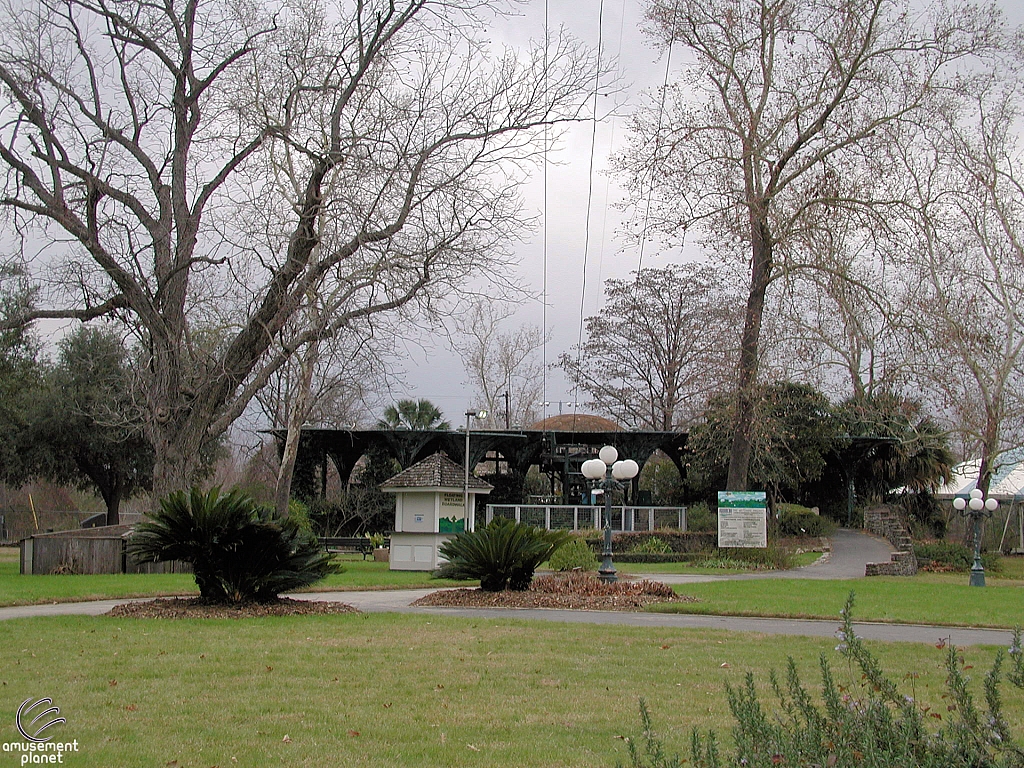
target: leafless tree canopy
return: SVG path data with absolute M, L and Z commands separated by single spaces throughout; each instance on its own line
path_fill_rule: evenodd
M 544 342 L 544 334 L 539 326 L 528 324 L 510 327 L 514 308 L 485 299 L 475 302 L 458 321 L 458 336 L 454 344 L 463 359 L 470 385 L 475 389 L 475 401 L 489 412 L 484 425 L 492 427 L 528 427 L 540 420 L 543 395 L 543 372 L 538 353 Z
M 703 412 L 710 396 L 729 389 L 729 372 L 733 366 L 743 316 L 738 295 L 730 291 L 726 272 L 701 265 L 686 264 L 643 269 L 631 279 L 606 281 L 606 304 L 598 314 L 586 319 L 587 338 L 582 347 L 561 356 L 559 365 L 592 399 L 592 404 L 627 427 L 666 431 L 686 427 Z
M 484 0 L 361 0 L 357 2 L 265 3 L 192 0 L 155 5 L 124 0 L 7 0 L 2 15 L 0 157 L 5 171 L 0 198 L 36 279 L 45 283 L 44 302 L 20 321 L 49 317 L 88 319 L 114 314 L 134 326 L 149 355 L 149 430 L 157 452 L 156 492 L 188 483 L 197 446 L 224 431 L 277 369 L 306 341 L 332 335 L 354 319 L 406 305 L 430 285 L 455 285 L 489 255 L 503 256 L 502 242 L 521 225 L 515 182 L 537 150 L 537 128 L 579 116 L 595 73 L 591 56 L 563 37 L 528 52 L 496 52 L 476 37 L 491 11 Z M 329 322 L 281 334 L 311 294 L 329 298 Z
M 979 487 L 985 490 L 1001 453 L 1024 442 L 1024 315 L 1019 304 L 1024 291 L 1024 157 L 1016 135 L 1024 104 L 1020 81 L 1002 77 L 976 83 L 964 99 L 938 110 L 913 144 L 897 152 L 903 182 L 908 186 L 898 232 L 890 248 L 917 300 L 919 309 L 907 326 L 916 381 L 962 438 L 964 451 L 983 460 Z

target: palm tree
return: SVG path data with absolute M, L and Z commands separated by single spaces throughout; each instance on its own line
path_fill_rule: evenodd
M 873 454 L 860 463 L 858 487 L 868 497 L 882 499 L 892 490 L 899 487 L 916 492 L 930 491 L 950 479 L 954 459 L 949 449 L 946 432 L 923 412 L 920 402 L 890 394 L 876 394 L 870 397 L 853 398 L 845 403 L 843 407 L 851 435 L 890 438 L 891 442 L 871 449 Z
M 379 429 L 438 430 L 451 430 L 451 424 L 443 418 L 441 410 L 427 399 L 421 399 L 417 401 L 409 399 L 403 399 L 392 405 L 387 406 L 383 413 L 383 418 L 376 423 Z

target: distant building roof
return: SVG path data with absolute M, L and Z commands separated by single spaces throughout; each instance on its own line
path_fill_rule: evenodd
M 606 432 L 621 431 L 621 427 L 614 422 L 606 418 L 594 415 L 582 414 L 559 414 L 540 421 L 530 427 L 531 430 L 547 431 Z
M 381 484 L 381 489 L 388 490 L 403 488 L 463 488 L 465 483 L 465 468 L 455 463 L 443 453 L 438 452 L 413 465 Z M 494 489 L 492 485 L 470 474 L 469 479 L 469 489 L 487 493 Z

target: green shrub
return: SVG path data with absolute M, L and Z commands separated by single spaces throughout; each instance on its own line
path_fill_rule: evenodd
M 837 526 L 831 519 L 815 513 L 809 508 L 793 504 L 779 504 L 775 507 L 778 514 L 778 529 L 781 536 L 809 536 L 816 537 L 833 535 Z
M 614 554 L 614 561 L 618 563 L 671 563 L 696 562 L 708 556 L 707 553 L 700 552 L 696 553 L 640 553 L 632 552 Z
M 920 566 L 926 570 L 968 572 L 973 564 L 973 551 L 963 544 L 945 541 L 934 541 L 914 543 L 914 553 L 918 560 Z M 1001 568 L 999 555 L 992 553 L 982 553 L 982 562 L 984 569 L 998 572 Z
M 686 516 L 686 526 L 688 531 L 697 532 L 717 531 L 718 522 L 717 517 L 717 511 L 712 511 L 706 502 L 701 502 L 687 507 Z
M 569 540 L 570 534 L 566 531 L 547 531 L 507 519 L 495 518 L 490 524 L 475 531 L 459 533 L 440 546 L 439 553 L 449 561 L 438 570 L 437 575 L 444 578 L 461 579 L 479 579 L 484 591 L 501 591 L 507 589 L 522 591 L 527 589 L 538 565 L 550 558 L 557 548 Z
M 791 564 L 791 556 L 786 552 L 769 543 L 767 548 L 725 548 L 717 549 L 709 555 L 710 559 L 723 558 L 740 563 L 744 563 L 759 569 L 768 570 L 784 570 L 789 568 Z
M 299 529 L 311 535 L 315 535 L 310 517 L 308 506 L 299 500 L 294 499 L 290 499 L 288 506 L 288 517 L 295 522 Z
M 651 554 L 667 554 L 672 552 L 671 546 L 663 539 L 656 536 L 651 536 L 632 543 L 629 550 L 630 553 Z
M 578 568 L 585 571 L 596 571 L 599 563 L 597 558 L 587 541 L 578 537 L 574 537 L 554 551 L 549 560 L 549 566 L 556 571 L 570 571 Z
M 843 625 L 839 632 L 838 650 L 860 674 L 846 686 L 837 683 L 825 655 L 820 658 L 822 707 L 801 683 L 795 662 L 790 658 L 783 681 L 772 671 L 769 679 L 777 705 L 766 712 L 759 700 L 751 673 L 740 688 L 725 687 L 735 726 L 732 733 L 736 756 L 722 760 L 714 731 L 702 736 L 695 728 L 691 735 L 691 761 L 694 768 L 719 768 L 724 764 L 763 768 L 779 766 L 814 766 L 836 768 L 1018 768 L 1024 764 L 1024 753 L 1013 739 L 1002 711 L 1000 691 L 1001 669 L 1005 657 L 1001 649 L 983 683 L 985 711 L 977 706 L 969 689 L 962 655 L 951 645 L 946 652 L 947 690 L 942 715 L 903 693 L 884 673 L 852 626 L 852 593 L 843 611 Z M 653 729 L 645 704 L 640 704 L 643 739 L 626 741 L 633 768 L 677 768 L 683 764 L 679 757 L 666 754 Z M 1020 628 L 1016 628 L 1010 654 L 1014 670 L 1007 676 L 1011 684 L 1024 688 Z M 942 724 L 936 733 L 928 730 L 935 721 Z
M 613 534 L 613 552 L 631 552 L 636 544 L 655 536 L 668 544 L 671 552 L 683 553 L 709 551 L 714 548 L 717 542 L 717 532 L 683 532 L 675 530 L 660 529 L 653 532 L 625 532 Z M 601 549 L 601 540 L 597 539 L 596 549 Z
M 138 525 L 129 542 L 128 553 L 139 563 L 178 560 L 191 563 L 202 600 L 217 603 L 272 602 L 281 593 L 313 584 L 336 570 L 329 555 L 323 551 L 315 537 L 301 529 L 295 519 L 278 517 L 273 511 L 260 507 L 245 493 L 236 489 L 222 496 L 216 487 L 206 494 L 194 487 L 189 495 L 177 491 L 161 501 L 161 509 L 151 515 L 151 521 Z

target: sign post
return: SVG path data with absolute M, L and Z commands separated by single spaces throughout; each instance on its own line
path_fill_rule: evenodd
M 766 493 L 762 491 L 749 491 L 735 492 L 723 491 L 718 493 L 718 544 L 719 548 L 734 547 L 746 547 L 767 548 L 767 514 Z

